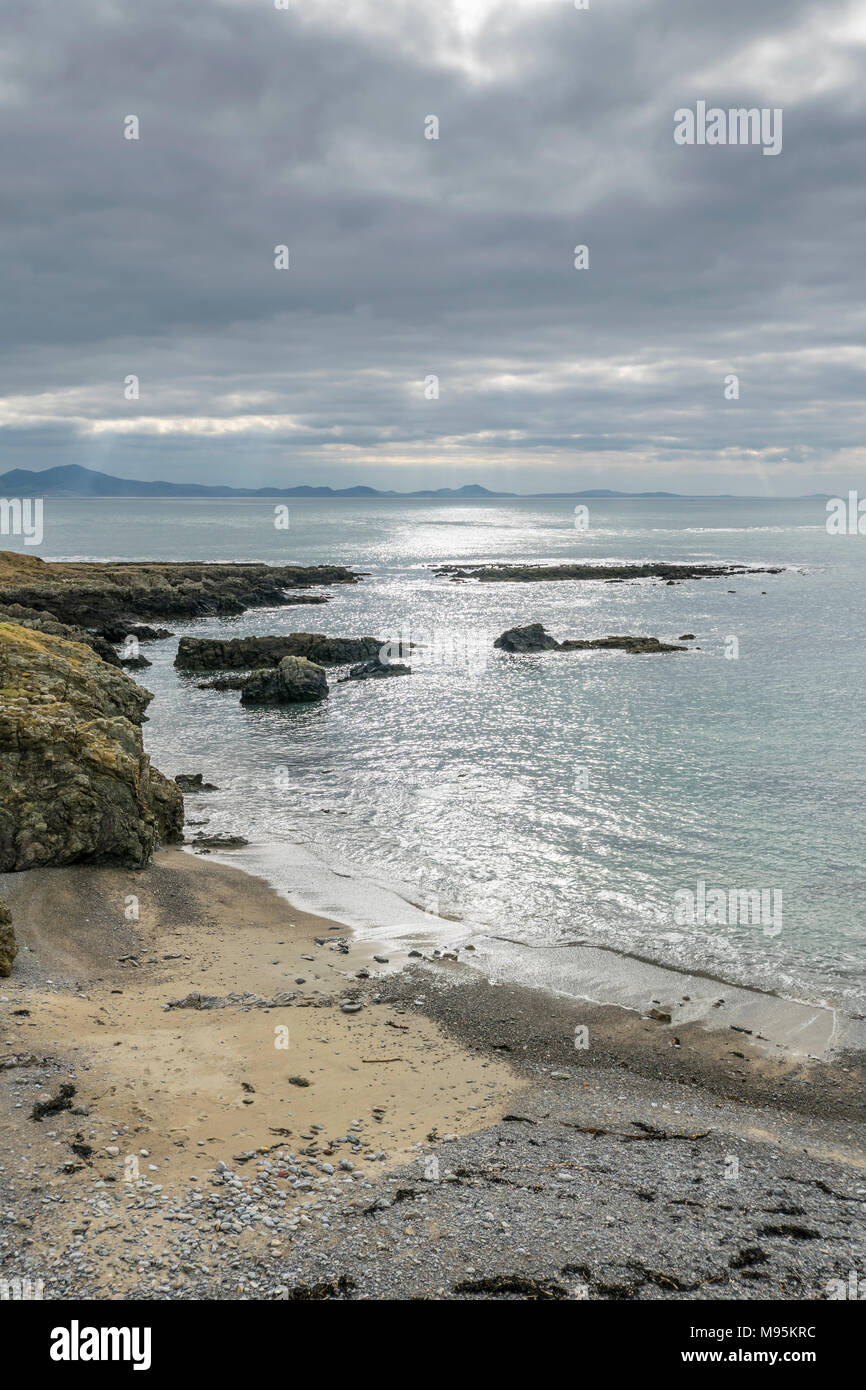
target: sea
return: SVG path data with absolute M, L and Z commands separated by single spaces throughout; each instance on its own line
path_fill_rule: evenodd
M 310 630 L 413 643 L 411 677 L 341 684 L 336 670 L 326 702 L 295 708 L 244 708 L 237 693 L 199 689 L 203 677 L 174 669 L 175 638 L 142 647 L 153 667 L 135 675 L 153 694 L 144 741 L 153 761 L 164 773 L 201 772 L 219 791 L 186 798 L 190 835 L 228 833 L 246 837 L 249 848 L 219 856 L 268 878 L 289 899 L 377 939 L 496 940 L 501 954 L 579 943 L 858 1014 L 866 1012 L 866 871 L 864 867 L 866 623 L 866 536 L 828 534 L 824 500 L 658 498 L 562 500 L 292 499 L 278 516 L 275 500 L 47 500 L 39 549 L 7 536 L 2 544 L 50 559 L 123 559 L 340 563 L 364 573 L 358 585 L 330 588 L 327 606 L 258 608 L 239 616 L 166 623 L 176 635 L 228 637 Z M 434 572 L 439 563 L 727 562 L 781 568 L 783 572 L 690 581 L 494 583 L 455 582 Z M 601 651 L 514 656 L 492 647 L 503 629 L 539 621 L 558 639 L 641 633 L 667 640 L 694 633 L 689 652 L 643 656 Z

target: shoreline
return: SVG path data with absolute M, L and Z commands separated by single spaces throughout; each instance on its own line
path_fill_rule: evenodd
M 81 866 L 3 876 L 2 891 L 14 910 L 22 948 L 15 974 L 2 987 L 2 1199 L 17 1219 L 0 1234 L 0 1273 L 46 1278 L 46 1297 L 300 1298 L 317 1281 L 333 1287 L 324 1297 L 736 1297 L 822 1297 L 823 1281 L 843 1276 L 866 1257 L 862 1227 L 851 1223 L 866 1207 L 862 1055 L 844 1053 L 827 1062 L 761 1052 L 750 1037 L 690 1022 L 672 1027 L 617 1005 L 591 1004 L 509 981 L 493 982 L 459 960 L 376 961 L 378 944 L 297 908 L 248 872 L 172 848 L 141 871 Z M 56 1096 L 64 1079 L 77 1087 L 72 1107 L 33 1123 L 31 1101 Z M 140 899 L 139 923 L 126 922 L 122 908 L 130 893 Z M 736 1188 L 722 1178 L 731 1153 L 740 1165 Z M 273 1030 L 287 1025 L 291 1048 L 276 1052 Z M 343 1014 L 339 997 L 362 1001 L 359 1012 Z M 702 1189 L 684 1210 L 684 1181 Z M 166 1009 L 200 990 L 197 1006 Z M 577 1027 L 588 1029 L 588 1047 L 574 1047 Z M 309 1086 L 286 1084 L 287 1073 L 306 1075 Z M 44 1229 L 45 1202 L 57 1218 Z M 139 1176 L 125 1176 L 131 1154 Z
M 699 1021 L 709 1030 L 736 1028 L 764 1045 L 764 1050 L 826 1060 L 841 1051 L 866 1051 L 866 1019 L 848 1015 L 840 1007 L 737 981 L 701 967 L 677 966 L 634 952 L 581 939 L 546 945 L 519 941 L 462 918 L 441 916 L 426 911 L 409 896 L 410 888 L 361 877 L 324 862 L 305 844 L 290 847 L 301 852 L 292 868 L 296 874 L 301 862 L 316 880 L 312 890 L 286 891 L 269 860 L 277 847 L 250 845 L 237 850 L 211 850 L 210 860 L 265 880 L 285 902 L 340 923 L 362 940 L 376 941 L 406 962 L 411 949 L 472 952 L 471 961 L 464 953 L 462 961 L 503 983 L 530 984 L 553 996 L 645 1013 L 654 1007 L 671 1010 L 671 1022 L 678 1027 Z M 352 889 L 341 902 L 328 880 L 352 880 Z M 366 912 L 354 910 L 350 898 L 365 902 Z M 279 846 L 281 861 L 284 865 L 287 846 Z M 400 904 L 395 913 L 405 920 L 394 921 L 394 899 Z M 374 915 L 378 926 L 361 919 Z M 323 907 L 315 898 L 330 897 Z

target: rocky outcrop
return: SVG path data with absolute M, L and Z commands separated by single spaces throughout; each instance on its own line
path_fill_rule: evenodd
M 541 623 L 534 623 L 508 630 L 494 641 L 494 647 L 510 652 L 519 653 L 543 651 L 556 649 L 559 644 L 551 635 L 547 633 Z
M 184 794 L 205 792 L 220 790 L 217 786 L 203 780 L 203 773 L 188 774 L 178 773 L 173 780 Z
M 318 701 L 328 697 L 329 690 L 325 672 L 321 667 L 302 657 L 288 656 L 282 659 L 276 667 L 255 671 L 246 682 L 241 693 L 241 703 L 246 705 L 281 704 Z
M 634 654 L 645 654 L 686 651 L 690 649 L 677 644 L 665 643 L 654 637 L 627 635 L 615 635 L 597 639 L 581 640 L 566 640 L 558 644 L 559 651 L 600 650 L 619 650 Z
M 375 658 L 352 667 L 347 676 L 343 677 L 341 683 L 352 680 L 358 680 L 377 679 L 411 674 L 411 668 L 405 664 L 382 662 L 378 654 Z
M 653 637 L 627 635 L 590 639 L 573 639 L 559 642 L 548 633 L 539 622 L 505 631 L 494 643 L 494 647 L 513 653 L 521 653 L 545 651 L 620 650 L 634 654 L 685 651 L 690 650 L 680 645 L 664 643 Z
M 157 843 L 177 841 L 182 838 L 183 804 L 180 789 L 156 770 L 143 750 L 141 725 L 152 696 L 121 671 L 101 660 L 89 646 L 19 625 L 0 623 L 0 872 L 82 860 L 114 861 L 135 866 L 145 865 Z
M 0 977 L 10 976 L 12 965 L 18 949 L 12 924 L 11 912 L 0 899 Z
M 310 587 L 357 583 L 359 576 L 343 566 L 271 566 L 263 564 L 213 564 L 157 562 L 45 562 L 37 557 L 0 551 L 0 606 L 14 603 L 48 612 L 62 622 L 100 628 L 113 624 L 135 623 L 139 618 L 195 617 L 217 614 L 238 614 L 252 607 L 327 602 L 327 596 L 306 594 Z
M 211 670 L 254 669 L 278 665 L 286 656 L 301 657 L 320 666 L 329 666 L 369 660 L 377 656 L 383 644 L 383 639 L 371 637 L 332 637 L 316 633 L 293 633 L 283 636 L 246 637 L 222 640 L 209 638 L 181 637 L 174 664 L 177 668 L 187 670 Z
M 170 638 L 174 635 L 168 628 L 157 628 L 144 624 L 114 622 L 103 625 L 95 634 L 103 638 L 106 642 L 117 645 L 125 643 L 129 637 L 134 637 L 140 642 L 158 641 Z
M 211 835 L 197 834 L 189 843 L 195 846 L 205 848 L 240 848 L 245 847 L 250 843 L 245 837 L 231 834 L 219 834 Z
M 242 690 L 250 678 L 249 674 L 234 676 L 224 676 L 216 677 L 211 681 L 201 682 L 197 684 L 198 689 L 231 690 Z
M 455 580 L 474 579 L 484 582 L 544 582 L 569 580 L 588 581 L 595 580 L 618 581 L 637 579 L 659 579 L 672 583 L 695 579 L 726 577 L 744 574 L 777 574 L 783 572 L 783 567 L 654 563 L 610 565 L 582 564 L 531 565 L 527 564 L 459 565 L 453 564 L 432 567 L 436 574 L 447 576 Z
M 90 646 L 92 650 L 110 665 L 119 666 L 120 660 L 112 645 L 101 634 L 93 633 L 76 625 L 65 624 L 59 621 L 48 612 L 28 608 L 16 603 L 0 606 L 0 622 L 9 622 L 38 631 Z

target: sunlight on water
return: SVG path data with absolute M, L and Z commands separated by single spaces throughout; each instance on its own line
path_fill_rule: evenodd
M 589 531 L 575 531 L 572 502 L 292 502 L 289 533 L 274 530 L 272 505 L 260 502 L 49 502 L 44 556 L 350 563 L 371 576 L 312 613 L 286 607 L 173 626 L 178 633 L 241 635 L 302 629 L 390 638 L 408 627 L 465 658 L 429 662 L 403 680 L 332 686 L 326 705 L 293 710 L 242 709 L 236 693 L 205 691 L 173 669 L 174 641 L 146 648 L 154 664 L 141 681 L 156 693 L 145 738 L 156 764 L 168 773 L 201 770 L 221 791 L 186 801 L 189 817 L 272 846 L 300 843 L 348 873 L 403 885 L 416 900 L 510 938 L 536 943 L 583 939 L 792 993 L 864 1004 L 862 822 L 866 777 L 859 694 L 864 682 L 863 589 L 866 541 L 826 535 L 821 501 L 592 501 Z M 640 559 L 784 563 L 785 574 L 681 584 L 455 584 L 431 573 L 437 561 Z M 491 649 L 505 627 L 540 620 L 559 638 L 636 632 L 670 640 L 693 631 L 698 649 L 687 655 L 559 654 L 516 658 Z M 673 896 L 701 882 L 726 889 L 781 889 L 785 923 L 777 936 L 738 922 L 677 924 Z M 740 643 L 738 659 L 725 657 L 731 635 Z

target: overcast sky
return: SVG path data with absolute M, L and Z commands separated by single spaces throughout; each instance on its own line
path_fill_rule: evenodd
M 4 2 L 0 75 L 2 239 L 0 469 L 78 463 L 129 477 L 238 484 L 359 483 L 402 489 L 476 482 L 517 492 L 600 487 L 784 494 L 845 489 L 866 483 L 864 416 L 866 0 L 593 0 L 584 12 L 570 0 L 299 0 L 277 10 L 273 0 L 75 0 L 74 4 Z M 673 112 L 697 103 L 783 109 L 783 151 L 769 158 L 756 146 L 677 146 Z M 290 270 L 274 269 L 274 246 L 289 245 Z M 723 398 L 728 373 L 740 376 L 740 400 Z M 140 400 L 124 399 L 124 378 L 140 377 Z M 574 269 L 575 245 L 589 246 L 589 270 Z M 124 139 L 126 116 L 138 116 L 140 139 Z M 439 377 L 439 400 L 425 398 L 424 379 Z M 439 118 L 439 140 L 425 139 L 427 116 Z

